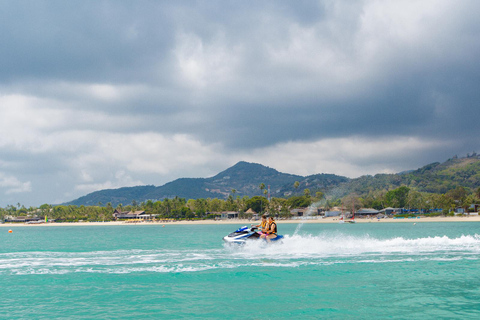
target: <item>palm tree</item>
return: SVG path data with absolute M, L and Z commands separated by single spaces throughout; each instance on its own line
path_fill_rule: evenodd
M 311 196 L 310 191 L 307 187 L 305 190 L 304 188 L 304 195 L 306 198 L 310 198 L 310 194 Z
M 259 186 L 260 189 L 263 193 L 263 191 L 265 188 L 265 184 L 263 183 L 262 182 Z M 260 198 L 261 206 L 260 214 L 262 214 L 262 204 L 263 200 L 264 199 Z

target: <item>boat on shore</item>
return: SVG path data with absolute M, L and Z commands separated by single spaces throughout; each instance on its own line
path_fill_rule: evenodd
M 345 215 L 341 215 L 343 216 L 341 217 L 339 223 L 348 223 L 352 224 L 356 223 L 355 218 L 355 211 L 352 210 L 353 214 L 351 218 L 349 220 Z

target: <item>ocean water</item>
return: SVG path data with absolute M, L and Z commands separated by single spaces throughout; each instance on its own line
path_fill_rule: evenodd
M 286 236 L 283 242 L 270 245 L 258 242 L 242 246 L 224 245 L 221 238 L 241 225 L 157 225 L 34 227 L 11 226 L 13 233 L 8 233 L 8 228 L 0 228 L 0 319 L 305 319 L 480 319 L 480 224 L 475 222 L 330 224 L 283 224 L 279 221 L 279 231 Z

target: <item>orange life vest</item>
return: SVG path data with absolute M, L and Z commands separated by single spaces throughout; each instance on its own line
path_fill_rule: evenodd
M 270 234 L 277 234 L 277 226 L 275 222 L 274 221 L 268 225 L 267 229 L 267 233 Z M 272 225 L 273 227 L 273 231 L 271 231 L 272 229 Z

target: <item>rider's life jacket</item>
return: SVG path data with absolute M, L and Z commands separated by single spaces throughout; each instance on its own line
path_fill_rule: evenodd
M 277 234 L 277 226 L 275 222 L 274 221 L 268 225 L 267 233 L 270 234 Z M 272 225 L 273 227 L 273 231 L 271 231 L 272 229 Z

